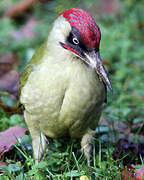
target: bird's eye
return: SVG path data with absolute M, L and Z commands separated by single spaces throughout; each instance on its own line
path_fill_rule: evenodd
M 77 38 L 73 38 L 73 43 L 75 44 L 79 44 L 79 42 Z

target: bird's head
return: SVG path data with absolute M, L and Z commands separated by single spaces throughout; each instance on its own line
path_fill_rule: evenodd
M 57 18 L 55 21 L 51 31 L 49 35 L 48 43 L 50 46 L 55 45 L 51 48 L 55 49 L 56 47 L 57 49 L 62 48 L 66 51 L 69 52 L 74 55 L 77 56 L 93 69 L 95 69 L 96 72 L 99 76 L 109 88 L 112 91 L 112 87 L 105 70 L 102 61 L 100 57 L 99 48 L 100 41 L 101 37 L 101 33 L 99 28 L 92 16 L 87 12 L 81 9 L 76 8 L 72 8 L 70 9 L 64 10 Z

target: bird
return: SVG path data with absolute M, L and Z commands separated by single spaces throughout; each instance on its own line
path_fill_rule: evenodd
M 112 87 L 102 61 L 99 48 L 101 37 L 100 29 L 91 15 L 85 10 L 77 8 L 71 8 L 65 10 L 58 15 L 51 28 L 45 41 L 35 53 L 32 57 L 21 76 L 19 90 L 20 102 L 24 108 L 24 117 L 32 138 L 32 143 L 34 155 L 36 162 L 40 161 L 47 147 L 47 137 L 52 138 L 68 137 L 73 138 L 81 138 L 81 149 L 86 157 L 88 166 L 89 166 L 91 161 L 90 157 L 90 153 L 92 150 L 92 145 L 97 125 L 101 115 L 103 103 L 106 101 L 107 95 L 107 87 L 112 91 Z

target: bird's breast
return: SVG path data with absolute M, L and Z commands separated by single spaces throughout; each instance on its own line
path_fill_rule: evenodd
M 72 64 L 70 69 L 71 73 L 69 86 L 68 87 L 65 93 L 65 95 L 61 109 L 59 119 L 62 120 L 65 125 L 65 126 L 69 128 L 69 134 L 73 137 L 78 137 L 82 136 L 87 128 L 96 124 L 99 118 L 99 116 L 101 112 L 101 106 L 104 101 L 105 97 L 105 89 L 103 83 L 99 79 L 97 75 L 94 71 L 93 69 L 82 63 L 79 63 L 79 65 L 75 64 Z
M 82 63 L 80 59 L 77 59 L 73 61 L 68 60 L 60 63 L 54 63 L 50 61 L 35 68 L 29 77 L 27 82 L 25 86 L 23 87 L 21 95 L 21 103 L 24 104 L 26 111 L 31 114 L 31 121 L 37 122 L 41 131 L 48 136 L 52 137 L 57 137 L 62 136 L 66 134 L 70 134 L 72 136 L 80 136 L 84 133 L 85 129 L 93 123 L 99 113 L 102 104 L 105 98 L 105 91 L 103 83 L 99 79 L 96 73 L 89 67 Z

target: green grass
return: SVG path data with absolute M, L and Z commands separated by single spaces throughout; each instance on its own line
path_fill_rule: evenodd
M 14 179 L 16 176 L 16 179 L 37 179 L 35 180 L 44 179 L 49 179 L 50 177 L 55 180 L 62 179 L 72 179 L 74 178 L 79 179 L 80 176 L 85 175 L 92 179 L 120 179 L 121 175 L 121 170 L 123 167 L 122 165 L 118 165 L 118 161 L 114 161 L 112 157 L 113 148 L 107 146 L 103 149 L 100 141 L 95 141 L 95 145 L 96 143 L 98 147 L 94 147 L 92 158 L 91 156 L 92 162 L 90 167 L 87 166 L 86 160 L 83 154 L 79 152 L 79 148 L 80 148 L 78 140 L 62 139 L 58 140 L 50 140 L 50 145 L 48 145 L 49 152 L 45 154 L 42 161 L 39 164 L 35 165 L 34 160 L 30 155 L 26 153 L 24 149 L 18 149 L 23 146 L 17 145 L 12 151 L 16 153 L 20 153 L 23 157 L 20 162 L 19 155 L 15 156 L 16 159 L 6 160 L 10 164 L 7 166 L 3 166 L 4 173 L 2 177 L 7 177 L 7 179 Z

